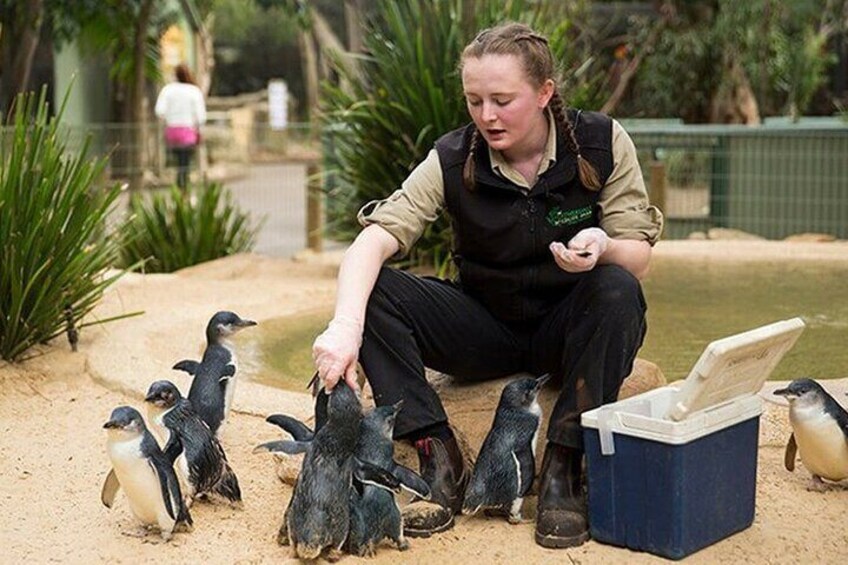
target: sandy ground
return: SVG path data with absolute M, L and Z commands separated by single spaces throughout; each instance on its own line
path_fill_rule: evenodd
M 177 360 L 199 355 L 205 323 L 215 310 L 230 309 L 259 321 L 331 305 L 335 291 L 333 261 L 292 262 L 255 256 L 238 256 L 169 275 L 129 275 L 111 290 L 96 312 L 97 318 L 144 309 L 142 316 L 85 329 L 78 353 L 71 353 L 61 339 L 40 351 L 38 356 L 17 365 L 0 364 L 0 541 L 4 562 L 157 562 L 258 563 L 287 561 L 291 553 L 274 542 L 291 489 L 277 478 L 274 458 L 250 453 L 254 445 L 279 436 L 263 419 L 268 413 L 285 412 L 304 418 L 311 412 L 308 397 L 239 381 L 234 414 L 222 432 L 223 443 L 241 484 L 245 503 L 242 510 L 198 502 L 192 509 L 196 528 L 164 545 L 155 534 L 142 540 L 125 534 L 136 531 L 136 523 L 122 494 L 112 511 L 102 506 L 98 496 L 109 467 L 102 424 L 115 406 L 127 404 L 142 408 L 142 394 L 152 380 L 170 378 L 187 391 L 188 379 L 168 368 Z M 690 563 L 844 563 L 848 555 L 848 488 L 840 485 L 822 493 L 806 491 L 809 475 L 800 464 L 792 474 L 783 468 L 783 443 L 788 434 L 786 410 L 767 403 L 760 439 L 756 516 L 752 527 L 686 558 Z M 426 540 L 411 540 L 411 549 L 403 554 L 382 546 L 373 563 L 545 562 L 564 561 L 587 563 L 648 563 L 662 561 L 654 556 L 592 542 L 571 550 L 544 550 L 533 542 L 533 522 L 512 526 L 501 520 L 463 516 L 453 530 Z M 846 244 L 771 244 L 767 242 L 662 242 L 657 248 L 658 254 L 728 260 L 770 256 L 774 258 L 848 260 Z M 481 439 L 492 418 L 490 413 L 465 420 L 469 437 Z M 842 391 L 848 387 L 845 379 L 826 385 Z M 345 563 L 365 561 L 346 556 Z M 536 503 L 530 499 L 528 516 Z

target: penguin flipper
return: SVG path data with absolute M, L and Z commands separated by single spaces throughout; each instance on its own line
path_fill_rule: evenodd
M 789 471 L 794 471 L 795 465 L 795 461 L 797 450 L 797 444 L 793 433 L 791 433 L 786 448 L 785 452 L 784 461 L 785 468 Z
M 200 366 L 199 362 L 192 360 L 186 359 L 178 362 L 171 368 L 174 370 L 178 370 L 183 371 L 187 373 L 192 376 L 196 375 L 198 370 Z
M 290 435 L 297 441 L 302 442 L 311 441 L 314 436 L 314 432 L 302 422 L 292 417 L 281 414 L 275 414 L 267 417 L 265 421 L 279 427 Z
M 236 370 L 235 366 L 231 364 L 227 364 L 222 371 L 219 377 L 219 384 L 224 385 L 226 381 L 234 377 Z
M 428 483 L 417 473 L 411 469 L 402 465 L 395 463 L 392 473 L 399 482 L 401 487 L 422 499 L 429 500 L 431 492 Z
M 283 453 L 289 455 L 294 455 L 308 452 L 311 442 L 307 442 L 286 440 L 268 442 L 258 445 L 253 449 L 253 453 L 269 452 L 274 453 Z
M 328 408 L 329 396 L 323 387 L 316 393 L 315 410 L 314 414 L 315 422 L 314 430 L 316 434 L 328 421 Z
M 163 450 L 166 459 L 172 466 L 181 453 L 184 451 L 183 445 L 177 433 L 172 430 L 167 443 Z
M 518 490 L 517 488 L 518 497 L 523 497 L 527 495 L 532 485 L 535 475 L 535 460 L 529 442 L 524 448 L 511 452 L 516 463 L 516 467 L 518 475 Z
M 120 487 L 120 484 L 115 473 L 114 469 L 110 469 L 109 473 L 108 473 L 102 488 L 101 495 L 101 502 L 108 508 L 112 508 L 115 498 Z
M 396 493 L 400 492 L 401 483 L 392 473 L 378 466 L 362 461 L 358 458 L 354 458 L 355 465 L 354 470 L 354 478 L 361 483 L 370 485 Z
M 173 474 L 173 467 L 170 468 L 171 472 L 170 474 L 164 466 L 164 462 L 152 458 L 147 461 L 156 474 L 159 483 L 161 495 L 167 512 L 170 517 L 178 522 L 179 509 L 182 504 L 182 496 L 176 478 Z

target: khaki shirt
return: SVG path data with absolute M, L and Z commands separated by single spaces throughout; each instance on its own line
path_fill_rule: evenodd
M 647 193 L 633 142 L 621 125 L 613 119 L 612 134 L 613 171 L 599 193 L 600 227 L 612 238 L 648 241 L 653 246 L 662 232 L 663 216 L 659 209 L 649 204 Z M 427 156 L 409 175 L 398 190 L 385 199 L 369 202 L 359 211 L 358 220 L 363 227 L 372 224 L 378 224 L 396 238 L 400 246 L 397 258 L 407 255 L 428 224 L 436 220 L 444 207 L 444 193 L 443 174 L 437 152 L 434 148 Z M 500 151 L 489 149 L 490 161 L 494 172 L 528 190 L 532 187 L 522 174 L 508 164 Z M 549 119 L 549 129 L 545 152 L 537 177 L 556 162 L 556 132 Z

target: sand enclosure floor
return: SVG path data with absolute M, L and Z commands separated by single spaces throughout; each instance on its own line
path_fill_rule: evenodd
M 145 539 L 129 536 L 137 527 L 122 494 L 111 511 L 100 504 L 100 489 L 109 467 L 102 426 L 115 406 L 128 403 L 143 410 L 141 395 L 152 380 L 170 378 L 187 391 L 188 379 L 169 368 L 176 360 L 199 355 L 205 323 L 216 309 L 230 309 L 259 321 L 331 305 L 335 294 L 334 267 L 317 261 L 301 263 L 248 255 L 229 258 L 169 275 L 129 275 L 110 291 L 96 314 L 101 317 L 143 309 L 143 316 L 85 329 L 78 353 L 71 353 L 61 339 L 44 349 L 39 356 L 18 365 L 0 364 L 0 474 L 4 479 L 0 485 L 0 540 L 5 562 L 160 562 L 257 563 L 287 561 L 291 553 L 274 542 L 291 489 L 277 478 L 274 458 L 250 453 L 255 444 L 279 437 L 276 429 L 263 421 L 264 415 L 281 411 L 305 418 L 311 411 L 308 396 L 239 381 L 234 414 L 222 432 L 222 440 L 244 493 L 244 510 L 198 502 L 192 509 L 196 528 L 164 545 L 154 534 Z M 756 516 L 752 527 L 688 557 L 690 563 L 844 563 L 848 555 L 848 488 L 838 486 L 823 493 L 807 492 L 808 474 L 800 463 L 793 474 L 783 468 L 783 440 L 787 431 L 785 410 L 770 405 L 763 420 L 759 455 Z M 533 543 L 533 522 L 513 526 L 500 519 L 461 517 L 453 530 L 426 540 L 413 539 L 411 549 L 401 554 L 385 545 L 371 563 L 549 562 L 554 560 L 587 563 L 651 563 L 660 558 L 594 542 L 569 550 L 546 550 Z M 771 254 L 777 259 L 816 255 L 826 260 L 848 259 L 848 249 L 842 244 L 815 244 L 805 251 L 799 244 L 748 244 L 733 243 L 731 252 L 715 242 L 692 242 L 688 250 L 676 242 L 660 243 L 656 253 L 713 256 L 719 261 Z M 479 424 L 486 428 L 491 420 L 488 414 Z M 844 379 L 827 386 L 845 387 Z M 345 562 L 367 561 L 347 556 Z

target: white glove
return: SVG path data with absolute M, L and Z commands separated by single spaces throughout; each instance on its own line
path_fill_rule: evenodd
M 606 250 L 609 244 L 609 237 L 602 229 L 593 227 L 582 230 L 569 241 L 567 247 L 560 242 L 554 242 L 550 244 L 550 249 L 558 266 L 568 272 L 576 273 L 592 270 L 596 265 L 599 258 Z
M 313 357 L 319 376 L 322 380 L 326 389 L 331 391 L 342 377 L 352 389 L 358 390 L 357 375 L 356 371 L 359 349 L 362 342 L 363 323 L 353 318 L 345 316 L 336 316 L 329 324 L 326 330 L 316 338 L 312 348 Z

